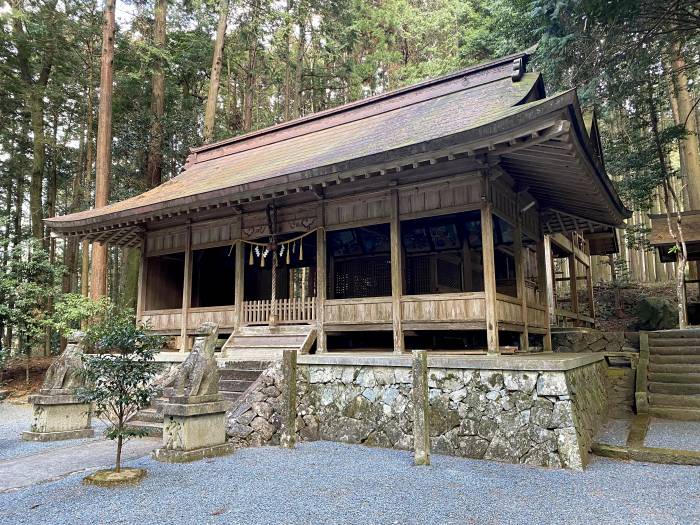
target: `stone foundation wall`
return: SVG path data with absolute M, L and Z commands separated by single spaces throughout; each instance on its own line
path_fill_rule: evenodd
M 456 368 L 430 368 L 428 373 L 429 401 L 428 419 L 431 449 L 435 453 L 552 467 L 582 468 L 586 463 L 592 438 L 602 423 L 607 407 L 604 361 L 567 371 L 548 371 L 544 372 L 483 370 Z M 412 371 L 408 366 L 300 365 L 297 369 L 297 439 L 301 441 L 325 440 L 407 450 L 413 449 Z M 276 364 L 264 372 L 248 393 L 228 414 L 228 436 L 240 447 L 279 443 L 282 378 L 280 365 Z
M 635 404 L 636 369 L 628 365 L 626 366 L 610 366 L 608 369 L 608 382 L 607 387 L 609 402 L 609 416 L 613 418 L 629 418 L 633 416 Z
M 639 352 L 639 332 L 607 332 L 595 330 L 588 331 L 552 332 L 552 348 L 557 352 Z

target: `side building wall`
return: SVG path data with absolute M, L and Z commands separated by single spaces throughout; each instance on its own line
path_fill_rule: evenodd
M 434 453 L 551 467 L 582 469 L 588 461 L 588 452 L 594 436 L 607 415 L 607 397 L 605 385 L 606 364 L 598 361 L 566 371 L 544 371 L 481 370 L 461 368 L 430 368 L 428 372 L 429 400 L 428 418 L 431 448 Z M 298 368 L 296 433 L 299 441 L 325 440 L 407 450 L 413 449 L 412 373 L 410 366 L 384 366 L 299 364 Z M 284 387 L 280 364 L 274 364 L 264 372 L 257 384 L 228 414 L 228 431 L 230 439 L 242 447 L 279 444 L 281 422 L 281 392 Z

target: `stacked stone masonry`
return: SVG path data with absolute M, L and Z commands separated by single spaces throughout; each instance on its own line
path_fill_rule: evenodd
M 577 353 L 586 352 L 639 352 L 639 332 L 624 332 L 620 331 L 612 332 L 607 332 L 595 330 L 575 330 L 571 331 L 554 332 L 551 334 L 552 340 L 552 347 L 557 352 L 573 352 Z
M 430 368 L 428 373 L 430 442 L 433 453 L 551 467 L 582 468 L 586 463 L 593 436 L 604 420 L 607 409 L 607 396 L 605 386 L 606 364 L 602 361 L 567 371 L 524 371 Z M 298 441 L 325 440 L 407 450 L 413 447 L 412 373 L 410 367 L 306 365 L 298 365 L 296 430 Z M 283 380 L 280 364 L 275 364 L 266 370 L 228 414 L 228 437 L 239 447 L 279 444 Z

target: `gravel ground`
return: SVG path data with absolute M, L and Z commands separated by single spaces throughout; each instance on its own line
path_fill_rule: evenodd
M 668 448 L 681 450 L 700 451 L 700 422 L 695 422 L 677 421 L 652 418 L 645 440 L 646 447 Z
M 631 424 L 631 420 L 627 419 L 609 419 L 600 430 L 595 439 L 596 442 L 603 444 L 622 446 L 626 445 L 627 436 L 628 436 Z
M 39 442 L 23 441 L 20 436 L 23 431 L 29 430 L 32 419 L 32 406 L 25 404 L 13 404 L 5 402 L 0 402 L 0 460 L 8 459 L 27 455 L 51 448 L 62 447 L 101 438 L 106 425 L 102 422 L 93 418 L 92 426 L 95 430 L 95 437 L 89 439 L 46 442 Z
M 170 524 L 260 524 L 299 523 L 418 524 L 422 523 L 497 524 L 679 524 L 700 523 L 700 468 L 624 462 L 595 458 L 584 473 L 555 470 L 433 455 L 432 467 L 415 467 L 408 452 L 324 442 L 302 444 L 294 451 L 273 447 L 243 450 L 227 457 L 181 465 L 162 464 L 145 457 L 129 464 L 147 468 L 150 473 L 141 486 L 118 489 L 101 489 L 82 485 L 78 475 L 11 493 L 0 494 L 0 524 L 17 525 L 47 523 L 58 525 L 89 523 L 102 524 L 165 523 Z

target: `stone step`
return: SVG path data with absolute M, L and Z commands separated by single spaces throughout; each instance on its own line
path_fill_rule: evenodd
M 244 392 L 254 381 L 225 380 L 220 380 L 219 385 L 220 392 Z
M 220 369 L 219 371 L 221 380 L 232 380 L 253 381 L 258 378 L 261 372 L 260 370 L 232 369 L 227 368 L 225 369 Z
M 648 385 L 648 391 L 654 393 L 680 395 L 695 395 L 700 394 L 700 384 L 680 383 L 649 382 Z
M 659 418 L 676 420 L 687 421 L 700 421 L 700 409 L 678 408 L 649 406 L 649 414 L 655 417 Z
M 221 391 L 220 393 L 225 400 L 230 401 L 236 401 L 239 399 L 243 392 L 225 392 Z
M 261 371 L 265 369 L 270 365 L 270 361 L 260 360 L 249 360 L 251 359 L 238 360 L 234 357 L 229 356 L 226 360 L 225 366 L 220 368 L 220 372 L 224 370 L 232 369 L 241 370 L 252 370 Z
M 272 346 L 296 348 L 300 346 L 304 341 L 307 335 L 235 335 L 228 339 L 226 347 L 227 349 L 235 347 L 248 348 L 252 348 L 262 346 Z
M 700 395 L 678 395 L 655 393 L 651 393 L 648 395 L 649 399 L 649 404 L 652 406 L 670 407 L 691 408 L 696 408 L 700 409 Z
M 162 423 L 163 419 L 163 415 L 162 412 L 154 408 L 147 408 L 139 411 L 135 417 L 135 420 L 146 422 Z
M 649 373 L 684 373 L 691 374 L 700 373 L 700 364 L 666 364 L 650 362 L 648 368 Z
M 163 422 L 158 423 L 136 420 L 132 420 L 128 422 L 128 426 L 134 428 L 145 431 L 147 436 L 152 437 L 162 437 L 163 433 Z
M 681 330 L 679 329 L 658 331 L 654 332 L 649 332 L 649 339 L 654 339 L 681 338 L 695 338 L 700 339 L 700 328 L 690 328 Z
M 302 335 L 306 336 L 313 328 L 309 325 L 282 325 L 272 328 L 265 326 L 245 326 L 240 328 L 235 334 L 236 336 L 241 335 L 263 335 L 267 336 L 288 335 Z
M 696 346 L 700 347 L 700 337 L 694 338 L 689 337 L 685 338 L 673 337 L 660 337 L 656 338 L 650 339 L 650 347 L 677 346 Z
M 700 365 L 700 354 L 694 355 L 670 355 L 656 354 L 650 353 L 650 363 L 667 364 L 696 364 Z
M 700 355 L 700 346 L 664 346 L 654 347 L 650 346 L 650 355 Z
M 679 373 L 657 372 L 648 372 L 647 376 L 650 382 L 672 383 L 691 384 L 700 384 L 700 373 Z

